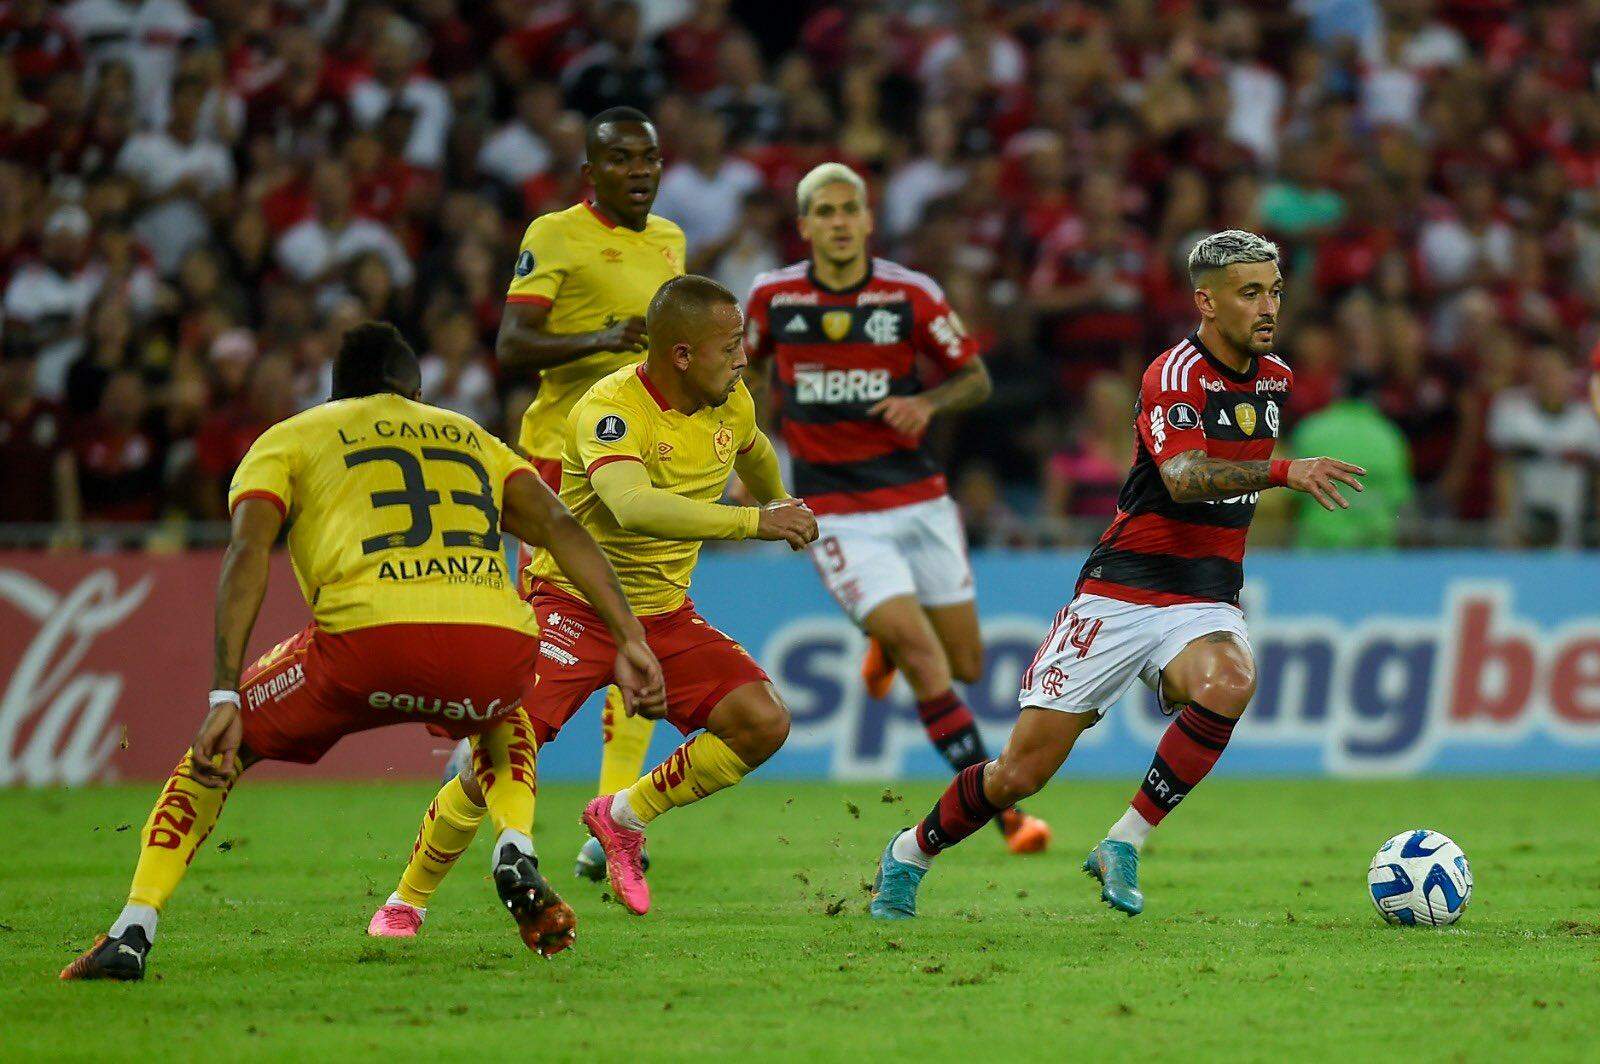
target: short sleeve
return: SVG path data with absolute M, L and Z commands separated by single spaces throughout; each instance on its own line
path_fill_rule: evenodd
M 1147 370 L 1142 384 L 1136 420 L 1139 436 L 1157 464 L 1185 451 L 1207 449 L 1202 417 L 1205 406 L 1205 392 L 1201 385 L 1197 354 L 1180 346 L 1176 351 L 1158 360 Z
M 268 430 L 255 441 L 235 471 L 229 488 L 228 507 L 230 515 L 244 499 L 259 498 L 273 503 L 286 520 L 293 503 L 293 480 L 299 464 L 298 437 L 283 422 Z
M 770 334 L 769 298 L 764 287 L 758 282 L 752 288 L 745 302 L 745 325 L 744 344 L 747 357 L 752 364 L 760 363 L 772 354 L 773 346 Z
M 570 258 L 565 238 L 553 220 L 547 216 L 535 219 L 528 227 L 520 245 L 506 299 L 507 303 L 531 303 L 549 306 L 553 303 L 570 267 Z
M 588 475 L 597 468 L 615 461 L 644 461 L 646 436 L 648 428 L 643 414 L 631 405 L 612 396 L 597 396 L 591 393 L 577 405 L 572 416 L 575 452 L 579 463 Z
M 521 456 L 499 439 L 493 436 L 488 436 L 485 440 L 485 457 L 491 472 L 491 481 L 503 487 L 514 476 L 525 473 L 537 476 L 537 473 L 529 461 Z
M 920 353 L 926 354 L 948 374 L 964 366 L 979 354 L 976 338 L 970 334 L 961 318 L 949 304 L 942 290 L 935 285 L 930 287 L 918 308 L 917 347 Z

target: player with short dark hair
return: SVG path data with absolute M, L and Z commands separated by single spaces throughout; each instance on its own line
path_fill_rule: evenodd
M 248 450 L 228 492 L 233 527 L 217 591 L 215 655 L 208 712 L 193 744 L 169 778 L 139 836 L 140 854 L 126 906 L 109 931 L 61 973 L 61 979 L 142 979 L 161 909 L 173 894 L 241 773 L 260 759 L 313 764 L 347 734 L 413 721 L 472 743 L 474 787 L 498 831 L 490 868 L 497 891 L 530 947 L 548 955 L 570 945 L 575 919 L 538 870 L 531 843 L 534 800 L 532 727 L 523 708 L 541 641 L 533 611 L 515 597 L 502 560 L 501 529 L 540 547 L 558 572 L 593 603 L 592 616 L 609 633 L 607 668 L 644 713 L 664 699 L 659 666 L 603 552 L 523 459 L 467 417 L 419 402 L 420 374 L 416 355 L 392 326 L 369 322 L 346 333 L 333 368 L 333 398 L 268 429 Z M 272 545 L 287 524 L 290 559 L 314 620 L 244 669 L 242 661 L 267 585 Z
M 684 273 L 687 247 L 681 228 L 652 212 L 662 170 L 660 142 L 648 114 L 631 107 L 611 107 L 596 114 L 586 123 L 583 175 L 593 192 L 585 202 L 535 218 L 526 229 L 513 269 L 495 352 L 505 370 L 537 377 L 538 391 L 522 420 L 517 446 L 554 491 L 560 491 L 562 450 L 568 412 L 591 386 L 620 367 L 638 364 L 646 345 L 645 316 L 651 300 L 663 283 Z M 619 693 L 609 690 L 602 712 L 602 754 L 598 792 L 611 793 L 639 776 L 655 724 L 653 720 L 625 715 Z M 606 874 L 598 847 L 589 846 L 579 853 L 577 873 L 598 880 Z M 465 751 L 459 750 L 446 775 L 455 775 Z
M 1332 458 L 1271 459 L 1294 380 L 1291 370 L 1273 351 L 1283 287 L 1276 246 L 1255 234 L 1230 229 L 1199 241 L 1187 261 L 1201 323 L 1193 334 L 1161 354 L 1146 370 L 1135 410 L 1137 454 L 1118 501 L 1118 512 L 1083 566 L 1074 597 L 1060 612 L 1022 679 L 1019 721 L 999 758 L 963 770 L 919 826 L 895 834 L 880 857 L 871 910 L 877 918 L 914 917 L 917 889 L 934 856 L 976 831 L 1002 809 L 1037 792 L 1060 768 L 1080 736 L 1139 679 L 1148 684 L 1177 716 L 1164 735 L 1131 805 L 1087 858 L 1083 868 L 1100 881 L 1103 901 L 1132 916 L 1145 904 L 1137 879 L 1139 849 L 1151 831 L 1206 775 L 1219 758 L 1255 690 L 1255 670 L 1239 600 L 1246 537 L 1260 491 L 1281 485 L 1310 494 L 1327 509 L 1348 507 L 1338 485 L 1360 489 L 1361 468 Z
M 952 682 L 977 683 L 983 672 L 983 649 L 964 534 L 943 473 L 927 452 L 923 439 L 933 416 L 974 407 L 988 397 L 992 385 L 976 343 L 933 279 L 868 252 L 873 220 L 862 178 L 840 162 L 813 168 L 797 185 L 798 226 L 811 248 L 809 260 L 757 276 L 747 301 L 747 345 L 753 362 L 771 360 L 777 417 L 794 461 L 796 489 L 819 516 L 820 537 L 810 554 L 827 589 L 870 640 L 862 677 L 872 698 L 888 697 L 896 670 L 906 677 L 927 737 L 956 772 L 988 759 L 974 716 Z M 1043 820 L 1008 807 L 997 822 L 1014 853 L 1044 850 L 1051 834 Z
M 753 402 L 740 377 L 747 362 L 742 343 L 743 323 L 735 297 L 711 278 L 688 276 L 665 283 L 648 306 L 649 355 L 643 364 L 617 370 L 589 389 L 570 414 L 562 462 L 562 498 L 611 560 L 663 669 L 667 702 L 643 713 L 668 719 L 690 738 L 659 767 L 590 802 L 582 818 L 603 851 L 603 864 L 617 898 L 634 914 L 649 910 L 650 895 L 642 860 L 646 827 L 656 816 L 736 784 L 779 749 L 789 733 L 789 713 L 765 673 L 745 650 L 702 618 L 686 594 L 704 540 L 774 539 L 802 550 L 816 538 L 817 522 L 805 505 L 785 492 L 775 450 L 756 424 Z M 614 651 L 584 588 L 563 575 L 548 552 L 537 551 L 526 573 L 543 638 L 532 695 L 525 703 L 536 746 L 547 745 L 593 692 L 611 682 Z M 464 771 L 430 807 L 395 896 L 373 916 L 369 934 L 409 938 L 450 864 L 435 857 L 464 849 L 482 817 L 450 797 L 464 786 L 471 796 L 475 777 Z M 729 506 L 719 502 L 734 472 L 760 506 Z

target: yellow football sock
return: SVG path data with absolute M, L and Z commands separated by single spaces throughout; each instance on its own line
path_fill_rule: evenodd
M 529 720 L 520 707 L 515 714 L 506 718 L 494 727 L 473 739 L 473 770 L 484 796 L 489 817 L 497 836 L 508 828 L 531 838 L 535 804 L 536 772 L 536 745 Z
M 432 895 L 471 841 L 486 812 L 485 807 L 477 805 L 467 795 L 458 775 L 443 786 L 429 807 L 422 821 L 410 858 L 396 891 L 402 901 L 419 908 L 426 908 Z
M 602 759 L 597 794 L 613 794 L 627 787 L 641 775 L 656 721 L 647 718 L 627 715 L 620 688 L 613 686 L 608 688 L 602 712 Z
M 168 779 L 142 830 L 140 838 L 141 851 L 128 896 L 129 904 L 150 906 L 159 911 L 175 892 L 197 850 L 214 828 L 224 803 L 239 773 L 224 786 L 214 787 L 201 783 L 193 772 L 192 753 L 186 753 Z
M 709 732 L 702 732 L 680 747 L 648 775 L 638 779 L 628 790 L 628 804 L 646 825 L 666 810 L 690 804 L 737 783 L 752 770 L 721 739 Z

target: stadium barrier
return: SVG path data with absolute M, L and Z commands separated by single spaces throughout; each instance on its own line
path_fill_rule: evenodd
M 1594 554 L 1411 553 L 1383 555 L 1264 554 L 1250 559 L 1246 604 L 1259 664 L 1260 691 L 1218 771 L 1239 775 L 1585 772 L 1600 768 L 1600 557 Z M 209 679 L 212 605 L 220 551 L 173 554 L 0 552 L 0 785 L 43 786 L 165 776 L 202 716 Z M 886 701 L 867 699 L 856 672 L 864 640 L 828 599 L 808 564 L 777 549 L 709 555 L 696 576 L 694 596 L 707 618 L 744 643 L 773 675 L 793 711 L 795 726 L 788 746 L 761 774 L 795 777 L 884 778 L 945 774 L 921 730 L 903 682 Z M 1070 595 L 1081 555 L 1063 552 L 977 555 L 974 559 L 986 642 L 986 675 L 966 695 L 991 744 L 998 748 L 1015 716 L 1017 679 L 1054 614 Z M 361 778 L 431 776 L 441 765 L 444 743 L 410 726 L 349 737 L 316 769 L 264 765 L 262 774 Z M 1166 722 L 1141 686 L 1083 737 L 1067 771 L 1085 776 L 1138 773 Z M 540 758 L 545 778 L 588 778 L 597 766 L 598 724 L 587 709 Z M 252 648 L 256 653 L 299 628 L 309 617 L 280 556 Z M 665 754 L 677 736 L 660 727 L 654 753 Z

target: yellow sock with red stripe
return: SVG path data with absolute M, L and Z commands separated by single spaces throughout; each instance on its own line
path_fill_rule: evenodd
M 425 910 L 431 897 L 457 860 L 469 845 L 487 810 L 469 799 L 458 775 L 446 783 L 430 805 L 423 819 L 408 863 L 395 893 L 407 904 Z
M 187 752 L 169 777 L 141 832 L 139 858 L 128 896 L 129 906 L 146 906 L 159 912 L 175 892 L 196 852 L 212 831 L 238 774 L 225 786 L 215 787 L 203 783 L 194 775 L 192 754 Z
M 634 783 L 622 796 L 641 824 L 647 824 L 666 810 L 691 804 L 737 783 L 752 770 L 719 738 L 709 732 L 702 732 L 681 746 L 660 765 Z
M 619 687 L 608 687 L 602 714 L 602 759 L 597 793 L 602 795 L 615 793 L 627 787 L 641 775 L 656 721 L 647 718 L 627 715 Z
M 534 817 L 536 785 L 536 744 L 530 723 L 524 711 L 519 710 L 473 740 L 473 770 L 485 799 L 488 815 L 497 835 L 509 829 L 531 838 Z

